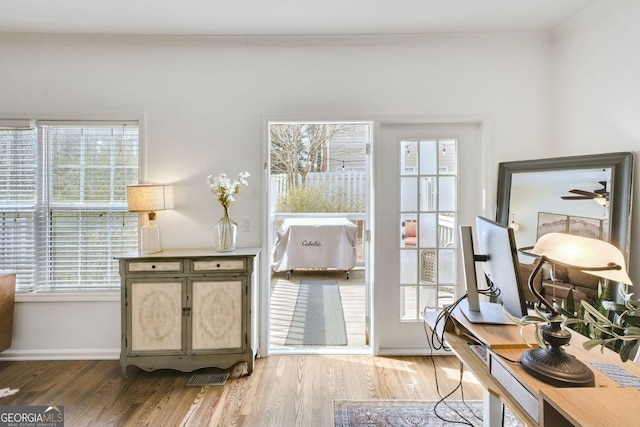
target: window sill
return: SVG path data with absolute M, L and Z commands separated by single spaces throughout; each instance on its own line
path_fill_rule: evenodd
M 120 302 L 120 291 L 116 290 L 112 291 L 80 291 L 30 292 L 16 292 L 15 297 L 15 303 L 26 302 L 32 303 L 47 302 Z

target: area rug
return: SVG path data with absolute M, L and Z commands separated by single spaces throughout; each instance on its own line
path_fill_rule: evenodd
M 338 283 L 334 280 L 301 280 L 295 308 L 285 344 L 288 345 L 347 346 L 346 327 Z
M 483 401 L 475 401 L 448 400 L 441 402 L 429 401 L 376 400 L 364 401 L 338 400 L 334 402 L 335 427 L 396 427 L 417 426 L 432 427 L 462 425 L 482 426 Z M 523 426 L 510 411 L 505 410 L 504 426 L 513 427 Z

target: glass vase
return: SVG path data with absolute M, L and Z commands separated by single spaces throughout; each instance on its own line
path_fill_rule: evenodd
M 225 208 L 223 217 L 220 220 L 215 226 L 216 251 L 225 252 L 234 251 L 236 247 L 237 228 L 238 229 L 237 223 L 230 218 L 228 208 Z

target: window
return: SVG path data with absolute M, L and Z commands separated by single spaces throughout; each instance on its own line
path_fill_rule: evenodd
M 420 319 L 420 311 L 439 309 L 454 302 L 455 296 L 455 262 L 457 207 L 457 141 L 452 139 L 439 140 L 401 140 L 399 145 L 401 162 L 400 169 L 400 213 L 398 222 L 400 229 L 400 316 L 402 321 L 415 321 Z
M 137 122 L 78 122 L 38 121 L 34 125 L 17 128 L 0 127 L 0 268 L 14 270 L 17 274 L 17 290 L 22 291 L 88 290 L 119 288 L 118 263 L 113 258 L 115 254 L 137 249 L 137 214 L 127 212 L 126 197 L 126 186 L 138 182 L 139 135 Z

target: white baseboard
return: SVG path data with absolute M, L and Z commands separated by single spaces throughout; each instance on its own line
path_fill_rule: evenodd
M 120 356 L 120 348 L 115 349 L 58 349 L 36 350 L 16 350 L 8 349 L 0 354 L 0 360 L 4 361 L 51 360 L 119 360 Z
M 438 350 L 432 350 L 428 348 L 421 347 L 419 348 L 401 348 L 397 349 L 391 348 L 379 348 L 379 356 L 441 356 L 446 356 L 453 355 L 452 351 Z
M 8 349 L 0 354 L 0 361 L 5 361 L 70 360 L 119 360 L 120 356 L 120 348 L 115 349 L 58 349 L 36 350 L 16 350 Z M 419 348 L 381 348 L 378 356 L 443 356 L 452 355 L 453 353 L 449 351 L 439 350 L 432 350 L 428 348 L 421 347 Z M 363 352 L 359 351 L 352 354 L 363 354 Z M 335 354 L 335 352 L 327 352 L 327 354 Z M 281 354 L 276 351 L 271 354 Z M 317 354 L 325 354 L 323 351 Z

